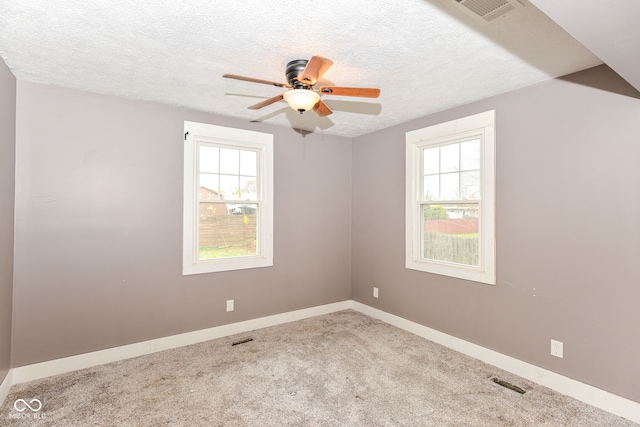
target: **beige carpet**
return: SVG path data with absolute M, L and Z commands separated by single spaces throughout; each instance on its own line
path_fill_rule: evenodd
M 13 386 L 0 411 L 0 426 L 373 426 L 638 426 L 633 423 L 550 390 L 351 310 L 340 312 L 97 367 Z M 39 412 L 33 412 L 18 401 L 19 413 L 13 405 L 19 398 L 27 402 L 37 399 L 43 404 Z M 496 376 L 527 391 L 524 395 L 492 382 Z M 232 346 L 233 342 L 249 337 L 254 341 Z

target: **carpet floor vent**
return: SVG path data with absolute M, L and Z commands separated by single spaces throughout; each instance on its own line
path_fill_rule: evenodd
M 253 341 L 253 338 L 245 338 L 238 341 L 233 342 L 231 345 L 232 346 L 234 346 L 247 343 Z
M 521 394 L 525 394 L 526 392 L 525 390 L 515 385 L 509 383 L 496 377 L 493 377 L 492 380 L 495 383 L 501 386 Z

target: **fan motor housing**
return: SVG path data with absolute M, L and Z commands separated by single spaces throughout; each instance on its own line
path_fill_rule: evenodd
M 288 62 L 285 71 L 287 80 L 290 86 L 295 89 L 309 89 L 313 86 L 303 81 L 298 80 L 298 76 L 305 70 L 308 60 L 300 59 Z

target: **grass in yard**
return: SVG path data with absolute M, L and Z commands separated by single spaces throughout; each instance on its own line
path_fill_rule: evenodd
M 199 250 L 199 260 L 209 259 L 226 258 L 232 257 L 247 256 L 251 256 L 256 255 L 255 251 L 256 250 L 252 248 L 248 250 L 242 247 L 204 247 Z
M 461 234 L 451 234 L 452 237 L 456 237 L 468 239 L 478 239 L 478 233 L 463 233 Z

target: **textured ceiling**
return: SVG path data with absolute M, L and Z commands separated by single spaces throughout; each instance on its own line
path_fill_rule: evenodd
M 489 24 L 462 12 L 455 0 L 332 0 L 303 2 L 291 0 L 188 0 L 0 0 L 0 54 L 19 80 L 71 87 L 89 91 L 182 106 L 222 115 L 311 131 L 353 137 L 452 107 L 598 65 L 601 61 L 528 2 Z M 321 118 L 311 111 L 300 116 L 282 101 L 256 111 L 246 107 L 283 92 L 282 88 L 222 78 L 224 72 L 286 83 L 284 67 L 292 59 L 309 59 L 313 54 L 333 59 L 334 63 L 321 82 L 341 86 L 379 87 L 382 95 L 376 99 L 322 96 L 334 114 Z

